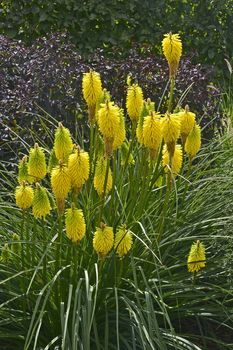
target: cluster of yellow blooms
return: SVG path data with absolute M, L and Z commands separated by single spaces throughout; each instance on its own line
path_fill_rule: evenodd
M 93 246 L 95 250 L 101 258 L 105 257 L 110 251 L 113 247 L 113 245 L 119 257 L 122 257 L 127 254 L 130 249 L 131 249 L 132 243 L 132 233 L 128 230 L 127 230 L 125 226 L 119 227 L 114 238 L 113 228 L 108 226 L 104 224 L 101 224 L 96 230 L 93 241 Z
M 32 211 L 35 218 L 44 218 L 50 213 L 52 206 L 52 195 L 40 184 L 48 172 L 51 176 L 51 183 L 52 191 L 56 200 L 58 212 L 61 216 L 65 212 L 66 235 L 74 242 L 79 242 L 84 237 L 86 230 L 86 225 L 82 209 L 77 208 L 72 196 L 71 207 L 65 211 L 65 201 L 70 191 L 74 197 L 79 194 L 90 175 L 90 165 L 89 154 L 73 143 L 69 130 L 60 123 L 55 133 L 54 145 L 47 168 L 43 149 L 36 144 L 29 152 L 29 160 L 25 155 L 19 165 L 19 173 L 18 177 L 19 185 L 16 189 L 16 204 L 24 210 L 32 206 Z M 155 104 L 150 99 L 144 100 L 142 89 L 137 83 L 133 84 L 129 81 L 126 100 L 127 113 L 131 121 L 139 144 L 148 150 L 150 157 L 150 162 L 155 162 L 159 150 L 162 146 L 162 164 L 165 170 L 177 175 L 182 168 L 183 150 L 187 153 L 191 161 L 200 149 L 201 143 L 201 130 L 195 119 L 195 114 L 190 111 L 188 106 L 176 113 L 167 112 L 164 116 L 155 110 Z M 120 148 L 122 160 L 127 146 L 124 111 L 112 101 L 108 92 L 102 88 L 102 82 L 99 74 L 91 70 L 83 75 L 82 89 L 84 98 L 88 107 L 90 127 L 97 126 L 105 149 L 98 155 L 94 169 L 94 187 L 100 197 L 105 197 L 112 189 L 112 173 L 108 161 L 114 151 Z M 114 238 L 113 228 L 102 223 L 95 231 L 93 241 L 93 247 L 100 257 L 106 256 L 113 246 L 120 257 L 124 256 L 132 247 L 132 233 L 123 226 L 119 227 Z M 163 51 L 169 65 L 171 80 L 176 75 L 182 51 L 182 44 L 178 34 L 168 33 L 162 43 Z M 193 248 L 189 263 L 193 262 L 194 257 L 200 257 Z M 198 271 L 197 263 L 189 266 L 189 271 Z M 130 154 L 127 159 L 128 163 L 134 164 Z M 198 243 L 198 251 L 202 251 L 204 246 Z M 176 143 L 181 138 L 181 144 Z M 31 186 L 35 182 L 35 189 Z

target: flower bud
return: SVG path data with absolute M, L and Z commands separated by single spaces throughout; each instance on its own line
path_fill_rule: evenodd
M 113 228 L 105 225 L 106 224 L 101 224 L 101 227 L 96 228 L 96 230 L 94 234 L 93 243 L 93 247 L 95 251 L 96 251 L 100 258 L 103 258 L 109 253 L 112 248 L 114 243 L 114 239 Z
M 55 155 L 57 159 L 57 160 L 61 160 L 63 163 L 67 163 L 69 154 L 72 152 L 73 146 L 73 145 L 69 129 L 65 128 L 62 124 L 63 123 L 59 123 L 58 127 L 56 130 L 55 134 L 54 147 Z
M 47 216 L 45 215 L 49 215 L 51 210 L 51 207 L 49 199 L 47 192 L 47 190 L 38 183 L 37 182 L 35 192 L 34 194 L 32 211 L 35 218 L 43 218 L 43 219 Z
M 127 112 L 129 116 L 132 121 L 138 120 L 143 106 L 143 93 L 141 87 L 138 86 L 138 84 L 132 84 L 134 85 L 128 87 L 126 100 L 126 104 Z
M 84 184 L 87 180 L 88 179 L 90 170 L 89 157 L 88 153 L 82 150 L 78 147 L 77 147 L 74 152 L 74 153 L 69 156 L 68 165 L 68 172 L 71 180 L 71 184 L 76 190 L 80 190 Z
M 72 207 L 66 210 L 65 217 L 65 221 L 66 231 L 68 238 L 72 240 L 74 243 L 78 243 L 81 241 L 85 234 L 86 230 L 86 226 L 83 214 L 83 210 L 75 208 L 74 204 L 72 204 Z
M 172 159 L 171 170 L 174 175 L 177 175 L 180 171 L 182 167 L 183 158 L 183 154 L 181 145 L 176 145 Z M 169 153 L 166 145 L 164 145 L 163 150 L 162 162 L 164 167 L 165 167 L 165 171 L 167 171 L 167 166 L 170 166 L 169 161 Z
M 20 208 L 24 210 L 29 208 L 32 204 L 34 195 L 32 187 L 26 184 L 27 183 L 23 181 L 20 186 L 17 186 L 16 189 L 15 193 L 16 201 L 16 205 Z
M 127 230 L 125 226 L 119 227 L 116 233 L 114 245 L 114 249 L 115 249 L 119 257 L 121 257 L 121 258 L 128 253 L 129 250 L 131 249 L 133 240 L 132 237 L 132 233 L 128 230 Z
M 21 181 L 25 181 L 29 182 L 30 178 L 28 172 L 28 164 L 27 160 L 28 160 L 27 156 L 24 156 L 20 161 L 18 167 L 18 181 L 20 185 L 23 182 Z
M 175 34 L 170 33 L 166 34 L 165 33 L 162 43 L 163 52 L 167 60 L 169 65 L 170 77 L 174 77 L 176 74 L 181 56 L 182 52 L 182 43 L 180 39 L 179 34 Z
M 53 169 L 51 173 L 51 182 L 52 190 L 55 196 L 57 202 L 58 210 L 59 214 L 62 214 L 64 212 L 64 208 L 65 200 L 71 188 L 71 182 L 68 170 L 68 168 L 60 161 L 58 166 L 54 168 Z
M 106 195 L 111 190 L 112 186 L 112 177 L 111 170 L 109 167 L 105 192 L 104 189 L 105 181 L 107 166 L 107 159 L 105 158 L 100 158 L 97 162 L 95 171 L 94 180 L 94 186 L 99 196 L 101 196 L 105 193 Z
M 198 240 L 198 241 L 193 243 L 190 250 L 187 263 L 188 263 L 188 271 L 193 273 L 197 272 L 201 269 L 205 267 L 206 264 L 205 249 L 204 245 Z
M 194 127 L 193 128 L 190 132 L 186 140 L 185 145 L 185 151 L 188 155 L 191 160 L 196 156 L 201 147 L 201 129 L 199 125 L 195 123 Z
M 33 182 L 42 180 L 45 176 L 47 171 L 46 166 L 45 154 L 41 147 L 40 148 L 36 142 L 34 148 L 30 149 L 28 165 L 28 172 L 30 177 L 30 181 Z
M 150 112 L 152 113 L 144 118 L 143 129 L 143 142 L 145 146 L 151 150 L 157 150 L 159 147 L 161 143 L 162 138 L 161 125 L 160 114 L 156 114 L 155 112 Z

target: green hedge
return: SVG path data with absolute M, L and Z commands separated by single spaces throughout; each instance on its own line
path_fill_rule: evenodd
M 56 0 L 52 1 L 36 0 L 5 0 L 1 2 L 0 19 L 0 29 L 2 33 L 14 38 L 20 38 L 27 42 L 31 42 L 35 38 L 50 32 L 67 30 L 78 47 L 83 53 L 92 51 L 98 47 L 110 48 L 115 45 L 125 49 L 130 48 L 134 43 L 158 45 L 164 33 L 171 31 L 180 33 L 184 39 L 186 52 L 192 50 L 198 51 L 202 61 L 206 62 L 224 63 L 222 59 L 232 57 L 233 38 L 231 30 L 231 25 L 233 21 L 233 0 L 143 0 L 106 0 L 102 1 L 96 0 L 81 1 L 77 0 Z

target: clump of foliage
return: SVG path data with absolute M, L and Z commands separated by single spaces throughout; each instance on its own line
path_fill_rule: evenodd
M 52 32 L 66 29 L 81 52 L 91 52 L 97 48 L 104 46 L 106 50 L 114 46 L 123 47 L 125 52 L 135 43 L 157 45 L 164 31 L 178 31 L 186 37 L 185 47 L 190 51 L 197 50 L 201 62 L 214 62 L 222 67 L 223 58 L 230 58 L 232 54 L 232 37 L 230 28 L 233 19 L 232 10 L 232 0 L 212 1 L 192 0 L 188 1 L 184 0 L 178 2 L 159 0 L 141 2 L 140 0 L 126 1 L 114 1 L 109 0 L 102 3 L 96 0 L 88 0 L 82 3 L 71 0 L 62 1 L 58 0 L 46 3 L 42 0 L 35 0 L 31 2 L 5 0 L 1 2 L 2 8 L 0 15 L 1 32 L 13 38 L 20 38 L 27 42 L 31 42 L 36 38 Z
M 194 113 L 190 111 L 188 106 L 178 111 L 174 107 L 175 81 L 181 53 L 181 42 L 178 36 L 169 34 L 164 40 L 164 44 L 171 41 L 177 48 L 175 56 L 164 46 L 164 53 L 169 65 L 169 97 L 166 102 L 166 112 L 162 113 L 150 99 L 143 100 L 143 91 L 139 84 L 127 78 L 126 117 L 121 107 L 114 103 L 99 74 L 92 70 L 84 75 L 82 82 L 83 95 L 87 106 L 88 115 L 86 122 L 89 133 L 89 144 L 79 128 L 76 137 L 61 123 L 56 125 L 51 117 L 42 120 L 53 147 L 48 147 L 37 135 L 33 135 L 36 142 L 33 148 L 21 140 L 27 151 L 19 164 L 19 173 L 7 170 L 7 162 L 2 163 L 1 177 L 4 184 L 1 194 L 1 237 L 2 249 L 0 266 L 1 284 L 1 323 L 0 336 L 2 349 L 59 348 L 66 350 L 85 349 L 156 349 L 199 350 L 203 348 L 230 349 L 232 345 L 228 335 L 232 325 L 232 292 L 230 282 L 222 263 L 222 252 L 215 251 L 216 241 L 224 242 L 230 239 L 225 229 L 229 223 L 229 207 L 225 210 L 227 202 L 232 199 L 231 150 L 225 147 L 228 137 L 212 141 L 199 152 L 201 144 L 201 131 Z M 51 131 L 51 127 L 55 129 L 55 136 Z M 12 203 L 15 195 L 16 206 Z

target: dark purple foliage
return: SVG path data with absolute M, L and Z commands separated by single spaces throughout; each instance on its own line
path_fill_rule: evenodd
M 66 34 L 53 34 L 48 39 L 44 38 L 37 39 L 31 47 L 27 47 L 21 42 L 0 36 L 0 118 L 4 125 L 1 129 L 1 143 L 10 138 L 5 124 L 11 127 L 37 128 L 37 118 L 24 112 L 37 113 L 41 114 L 43 109 L 58 120 L 62 120 L 71 128 L 77 112 L 86 108 L 82 98 L 81 84 L 83 72 L 89 71 L 90 66 L 100 73 L 104 86 L 108 88 L 114 101 L 125 107 L 126 81 L 127 74 L 131 73 L 133 78 L 138 81 L 143 89 L 145 98 L 150 97 L 158 105 L 168 79 L 168 68 L 165 59 L 152 53 L 149 47 L 143 49 L 143 53 L 139 53 L 138 49 L 132 50 L 128 58 L 119 58 L 119 51 L 116 58 L 106 58 L 101 50 L 97 50 L 88 60 L 81 57 Z M 195 112 L 203 125 L 209 124 L 207 137 L 211 137 L 213 126 L 219 122 L 218 106 L 219 98 L 219 91 L 208 86 L 212 78 L 212 71 L 208 68 L 204 67 L 199 64 L 193 65 L 188 57 L 182 59 L 177 79 L 175 95 L 177 103 L 181 95 L 189 85 L 193 83 L 192 88 L 181 105 L 189 104 L 191 110 Z M 165 111 L 166 107 L 164 100 L 160 110 Z

